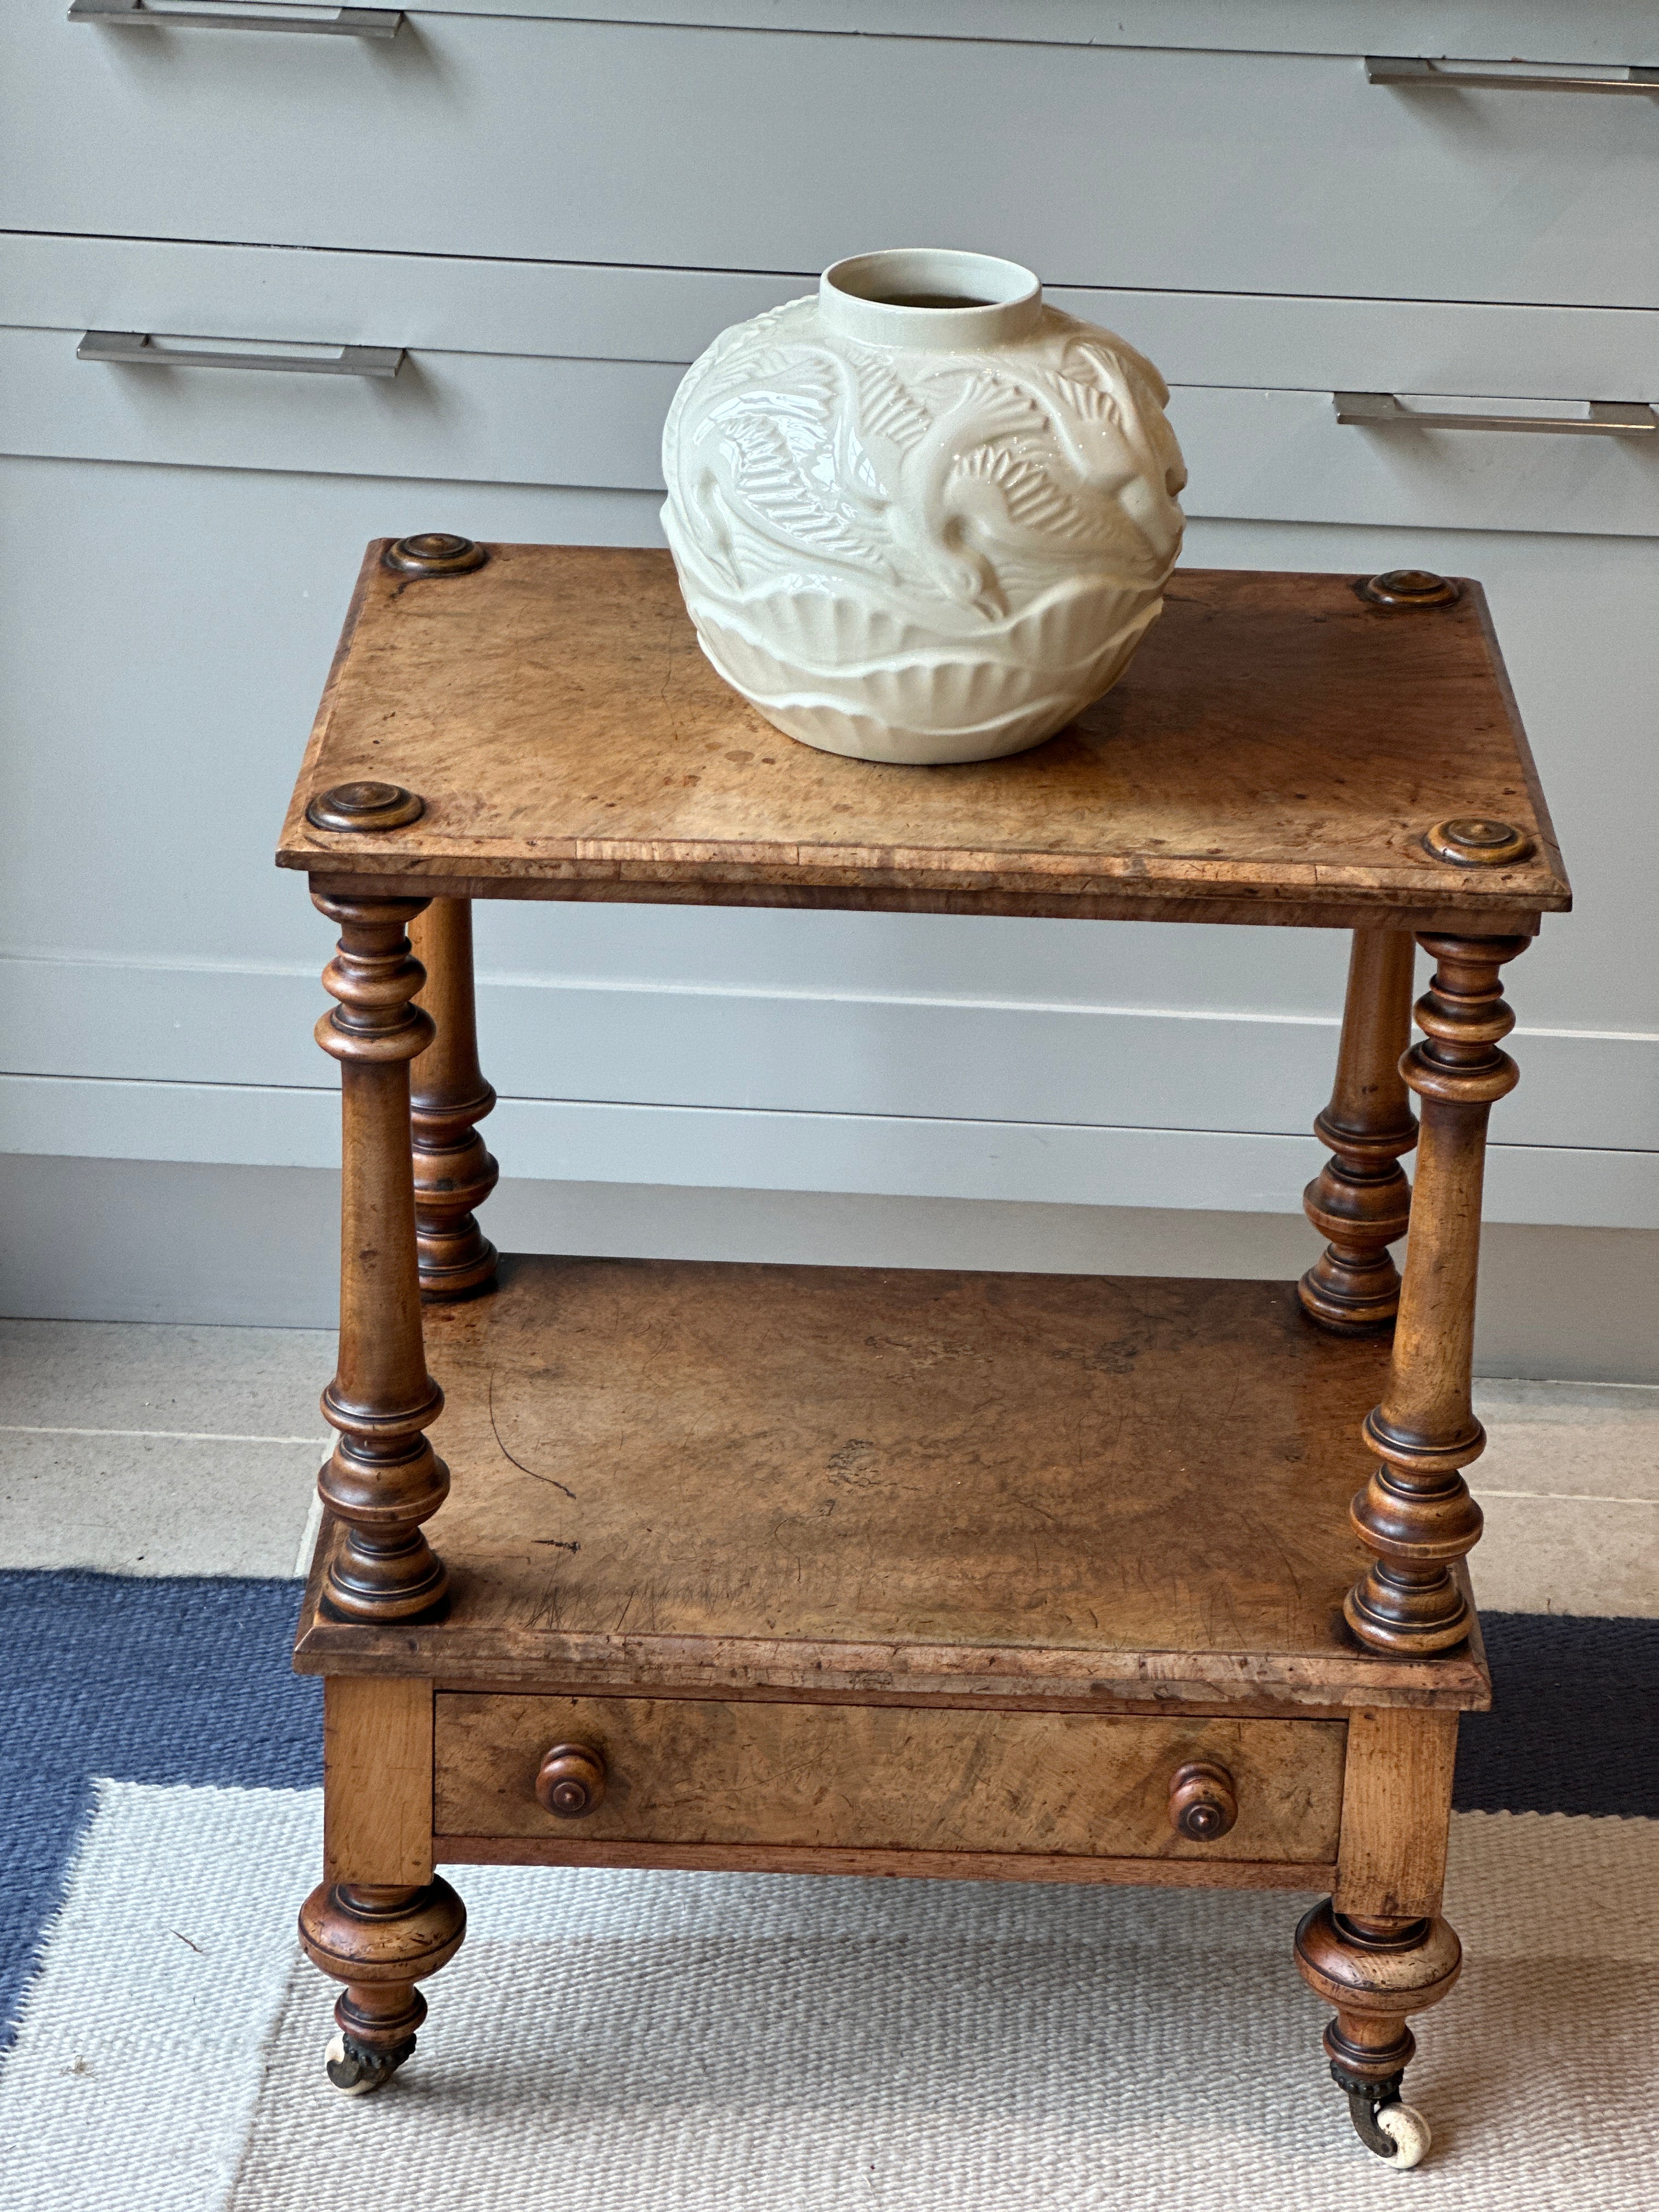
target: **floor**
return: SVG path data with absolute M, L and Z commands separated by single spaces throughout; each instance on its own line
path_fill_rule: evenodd
M 1474 1575 L 1505 1697 L 1462 1749 L 1446 1907 L 1469 1953 L 1456 2004 L 1429 2024 L 1411 2086 L 1437 2130 L 1431 2163 L 1404 2182 L 1358 2149 L 1317 2057 L 1318 2013 L 1288 1965 L 1288 1929 L 1310 1899 L 1276 1893 L 1111 1890 L 465 1867 L 455 1870 L 473 1933 L 439 1984 L 417 2059 L 380 2099 L 343 2100 L 321 2077 L 333 1989 L 296 1956 L 292 1912 L 319 1866 L 318 1686 L 286 1666 L 296 1589 L 316 1532 L 315 1473 L 328 1441 L 316 1404 L 334 1349 L 323 1332 L 0 1321 L 0 1596 L 12 1634 L 0 1668 L 9 1819 L 0 1823 L 0 2024 L 21 2022 L 0 2072 L 0 2161 L 7 2211 L 302 2212 L 325 2172 L 339 2200 L 380 2201 L 392 2171 L 401 2212 L 635 2206 L 639 2212 L 992 2212 L 1018 2185 L 1051 2212 L 1125 2212 L 1149 2203 L 1239 2212 L 1347 2212 L 1366 2195 L 1413 2190 L 1425 2212 L 1509 2212 L 1524 2155 L 1528 2212 L 1634 2212 L 1652 2203 L 1650 2157 L 1627 2092 L 1651 2072 L 1659 1939 L 1659 1796 L 1638 1709 L 1659 1666 L 1659 1388 L 1488 1382 L 1476 1397 L 1492 1440 L 1474 1483 L 1489 1517 Z
M 0 1320 L 0 1569 L 83 1567 L 140 1576 L 292 1576 L 304 1571 L 315 1528 L 314 1473 L 329 1444 L 316 1401 L 332 1369 L 333 1340 L 326 1332 Z M 1491 1611 L 1659 1617 L 1659 1386 L 1486 1381 L 1477 1386 L 1476 1407 L 1490 1439 L 1472 1484 L 1486 1515 L 1486 1532 L 1471 1565 L 1480 1604 Z

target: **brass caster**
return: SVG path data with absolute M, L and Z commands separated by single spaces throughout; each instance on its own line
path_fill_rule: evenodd
M 336 2032 L 325 2051 L 325 2071 L 332 2087 L 348 2095 L 367 2095 L 380 2088 L 416 2050 L 416 2039 L 413 2034 L 388 2051 L 372 2051 L 343 2032 Z
M 1332 2077 L 1347 2095 L 1350 2118 L 1356 2132 L 1368 2150 L 1401 2172 L 1419 2165 L 1432 2144 L 1432 2132 L 1424 2113 L 1400 2099 L 1401 2076 L 1382 2081 L 1368 2081 L 1352 2075 L 1333 2063 Z

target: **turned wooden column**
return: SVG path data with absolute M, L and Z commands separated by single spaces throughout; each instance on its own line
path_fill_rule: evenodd
M 1328 1899 L 1304 1916 L 1295 1934 L 1295 1956 L 1304 1982 L 1335 2012 L 1322 2040 L 1333 2078 L 1348 2096 L 1354 2124 L 1369 2148 L 1387 2157 L 1397 2155 L 1398 2143 L 1377 2126 L 1389 2104 L 1399 2097 L 1404 2073 L 1417 2048 L 1407 2019 L 1440 2001 L 1453 1989 L 1461 1972 L 1462 1951 L 1456 1934 L 1438 1915 L 1407 1920 L 1339 1914 Z
M 474 1126 L 492 1110 L 496 1096 L 480 1072 L 477 1043 L 471 901 L 440 897 L 410 923 L 411 948 L 427 975 L 416 1001 L 435 1024 L 435 1037 L 414 1062 L 411 1072 L 411 1108 L 416 1214 L 421 1295 L 428 1302 L 447 1302 L 479 1294 L 495 1285 L 497 1255 L 481 1231 L 473 1210 L 485 1202 L 498 1180 L 498 1166 Z
M 337 1373 L 322 1395 L 322 1411 L 339 1437 L 318 1485 L 324 1502 L 349 1533 L 328 1569 L 323 1604 L 338 1616 L 369 1622 L 396 1622 L 428 1613 L 444 1595 L 446 1576 L 419 1526 L 442 1504 L 450 1479 L 423 1432 L 441 1411 L 443 1395 L 427 1372 L 422 1345 L 410 1138 L 409 1064 L 433 1038 L 432 1019 L 411 1002 L 424 979 L 404 932 L 424 901 L 313 894 L 317 907 L 341 927 L 339 946 L 322 980 L 340 1004 L 317 1024 L 317 1042 L 341 1064 L 343 1121 L 341 1304 Z
M 301 1945 L 313 1965 L 345 1987 L 334 2008 L 337 2033 L 327 2053 L 327 2073 L 337 2087 L 360 2093 L 378 2088 L 412 2053 L 428 2007 L 415 1983 L 435 1974 L 457 1953 L 465 1935 L 466 1916 L 462 1901 L 447 1881 L 436 1877 L 422 1885 L 325 1884 L 313 1892 L 301 1908 L 298 1924 Z
M 1352 1505 L 1352 1523 L 1375 1562 L 1344 1603 L 1353 1633 L 1372 1648 L 1408 1655 L 1446 1649 L 1468 1635 L 1470 1610 L 1452 1568 L 1479 1539 L 1483 1519 L 1461 1472 L 1484 1449 L 1485 1433 L 1471 1408 L 1471 1376 L 1486 1135 L 1490 1107 L 1519 1080 L 1515 1063 L 1498 1047 L 1515 1021 L 1499 991 L 1498 968 L 1526 949 L 1527 938 L 1468 939 L 1427 934 L 1419 940 L 1437 962 L 1432 984 L 1414 1011 L 1425 1038 L 1404 1056 L 1401 1073 L 1421 1102 L 1421 1127 L 1410 1241 L 1386 1395 L 1364 1424 L 1364 1438 L 1381 1462 Z
M 1398 1308 L 1401 1279 L 1387 1248 L 1407 1234 L 1412 1193 L 1399 1158 L 1417 1145 L 1418 1132 L 1400 1061 L 1410 1041 L 1414 940 L 1408 932 L 1359 928 L 1353 934 L 1335 1082 L 1330 1103 L 1315 1121 L 1314 1132 L 1333 1155 L 1304 1194 L 1304 1208 L 1316 1230 L 1329 1240 L 1322 1255 L 1300 1280 L 1298 1296 L 1310 1316 L 1327 1329 L 1352 1334 L 1391 1322 Z

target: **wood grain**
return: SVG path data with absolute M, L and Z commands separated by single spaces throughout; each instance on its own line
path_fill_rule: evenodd
M 1316 1863 L 1336 1851 L 1346 1731 L 1343 1723 L 1172 1719 L 1151 1721 L 1041 1713 L 996 1714 L 885 1707 L 447 1694 L 435 1701 L 434 1820 L 438 1833 L 543 1838 L 566 1832 L 588 1841 L 809 1847 Z M 1188 1760 L 1215 1760 L 1231 1775 L 1240 1808 L 1236 1823 L 1215 1841 L 1198 1842 L 1179 1832 L 1170 1814 L 1170 1778 Z M 601 1753 L 606 1771 L 603 1800 L 578 1822 L 560 1823 L 536 1799 L 537 1766 L 551 1744 L 580 1743 Z
M 1371 1649 L 1424 1654 L 1452 1647 L 1469 1634 L 1471 1601 L 1449 1570 L 1478 1540 L 1483 1520 L 1461 1472 L 1484 1449 L 1485 1431 L 1472 1411 L 1471 1382 L 1486 1127 L 1491 1109 L 1519 1079 L 1516 1064 L 1498 1047 L 1516 1021 L 1499 989 L 1499 968 L 1525 949 L 1521 938 L 1468 939 L 1425 935 L 1420 941 L 1437 962 L 1432 984 L 1413 1011 L 1425 1037 L 1401 1060 L 1401 1074 L 1423 1103 L 1413 1225 L 1386 1395 L 1365 1423 L 1365 1437 L 1380 1462 L 1352 1508 L 1355 1529 L 1376 1559 L 1344 1604 L 1353 1632 Z
M 427 1310 L 427 1353 L 447 1395 L 434 1432 L 453 1484 L 436 1531 L 452 1578 L 448 1620 L 386 1632 L 305 1613 L 299 1662 L 318 1671 L 421 1672 L 450 1682 L 571 1680 L 593 1690 L 775 1688 L 1121 1702 L 1411 1701 L 1486 1704 L 1486 1671 L 1469 1656 L 1431 1666 L 1363 1655 L 1340 1622 L 1340 1601 L 1364 1560 L 1346 1513 L 1369 1465 L 1358 1429 L 1386 1377 L 1387 1346 L 1328 1336 L 1306 1322 L 1290 1285 L 514 1257 L 493 1300 Z
M 454 1865 L 495 1863 L 680 1869 L 727 1873 L 775 1873 L 867 1877 L 1018 1881 L 1166 1887 L 1218 1887 L 1287 1891 L 1329 1891 L 1335 1875 L 1335 1863 L 1229 1860 L 1097 1858 L 1040 1853 L 905 1851 L 823 1847 L 592 1843 L 568 1840 L 563 1835 L 536 1838 L 454 1835 L 434 1838 L 438 1863 Z
M 434 1701 L 431 1681 L 416 1678 L 332 1677 L 325 1683 L 325 1879 L 327 1883 L 382 1886 L 423 1885 L 433 1879 L 432 1835 Z
M 434 1038 L 410 1067 L 410 1109 L 420 1290 L 422 1300 L 438 1302 L 479 1294 L 492 1285 L 497 1254 L 479 1227 L 475 1212 L 494 1190 L 499 1170 L 476 1127 L 495 1107 L 495 1092 L 482 1074 L 477 1054 L 471 908 L 465 900 L 437 899 L 410 922 L 411 951 L 427 972 L 416 1003 L 434 1024 Z
M 443 1402 L 426 1369 L 422 1347 L 410 1127 L 409 1064 L 432 1040 L 431 1019 L 410 1002 L 424 979 L 410 952 L 404 927 L 419 909 L 415 902 L 369 898 L 317 902 L 341 927 L 340 942 L 322 980 L 339 1004 L 316 1024 L 315 1040 L 341 1066 L 342 1163 L 338 1360 L 335 1376 L 322 1393 L 321 1411 L 337 1433 L 337 1445 L 318 1480 L 323 1503 L 350 1533 L 329 1555 L 327 1605 L 341 1617 L 385 1622 L 419 1618 L 442 1601 L 445 1576 L 420 1528 L 447 1494 L 447 1473 L 422 1435 Z
M 1410 1919 L 1438 1916 L 1443 1894 L 1459 1720 L 1455 1712 L 1425 1712 L 1382 1708 L 1356 1710 L 1350 1715 L 1334 1910 L 1368 1917 Z
M 1412 1193 L 1399 1158 L 1417 1143 L 1417 1127 L 1399 1063 L 1409 1042 L 1415 940 L 1405 931 L 1361 930 L 1354 932 L 1336 1074 L 1331 1100 L 1314 1124 L 1314 1135 L 1331 1148 L 1331 1156 L 1304 1194 L 1304 1209 L 1315 1228 L 1330 1242 L 1301 1280 L 1298 1291 L 1304 1309 L 1319 1325 L 1340 1331 L 1359 1332 L 1391 1322 L 1398 1310 L 1401 1279 L 1387 1248 L 1407 1232 Z
M 321 882 L 450 896 L 655 898 L 1077 915 L 1121 915 L 1362 925 L 1391 913 L 1409 927 L 1524 932 L 1571 900 L 1477 585 L 1450 607 L 1401 611 L 1368 605 L 1344 577 L 1179 571 L 1158 622 L 1121 684 L 1049 744 L 1008 761 L 918 769 L 842 760 L 784 738 L 725 685 L 699 653 L 665 552 L 495 545 L 487 566 L 465 577 L 409 580 L 385 570 L 373 545 L 276 858 Z M 427 811 L 410 828 L 368 837 L 318 832 L 303 817 L 313 793 L 353 777 L 385 778 L 421 793 Z M 1510 867 L 1469 870 L 1430 858 L 1418 840 L 1438 819 L 1494 815 L 1527 830 L 1536 853 Z

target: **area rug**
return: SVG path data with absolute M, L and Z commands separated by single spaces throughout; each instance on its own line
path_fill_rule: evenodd
M 314 1691 L 288 1681 L 272 1652 L 292 1585 L 151 1584 L 19 1576 L 76 1702 L 69 1731 L 37 1682 L 28 1739 L 40 1769 L 28 1820 L 63 1820 L 46 1770 L 87 1741 L 106 1771 L 88 1790 L 0 2074 L 0 2201 L 9 2212 L 293 2212 L 356 2203 L 467 2212 L 1003 2212 L 1012 2199 L 1046 2211 L 1341 2212 L 1377 2194 L 1471 2212 L 1648 2212 L 1659 2170 L 1659 1771 L 1650 1729 L 1659 1636 L 1653 1624 L 1493 1620 L 1504 1721 L 1470 1720 L 1455 1827 L 1447 1908 L 1470 1958 L 1461 1988 L 1425 2021 L 1410 2089 L 1437 2131 L 1431 2160 L 1409 2176 L 1392 2173 L 1355 2141 L 1317 2050 L 1323 2014 L 1294 1973 L 1289 1937 L 1304 1900 L 1288 1895 L 481 1868 L 453 1872 L 471 1913 L 467 1945 L 428 1989 L 434 2009 L 416 2058 L 378 2098 L 342 2099 L 320 2071 L 333 1990 L 295 1955 L 291 1913 L 319 1867 L 320 1808 L 313 1787 Z

